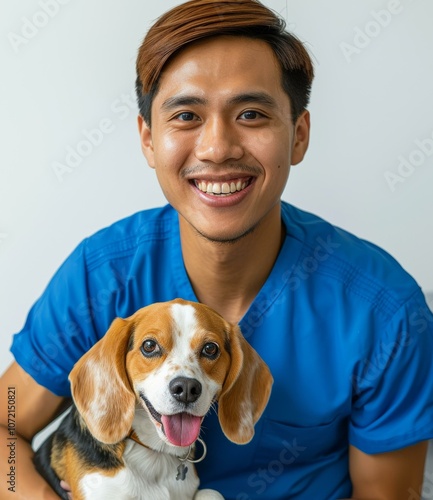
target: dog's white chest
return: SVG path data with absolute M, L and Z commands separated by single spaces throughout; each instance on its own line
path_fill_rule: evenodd
M 199 481 L 193 465 L 188 463 L 188 471 L 184 480 L 176 480 L 177 468 L 181 462 L 174 456 L 148 450 L 137 444 L 130 442 L 127 446 L 123 457 L 126 467 L 118 471 L 116 475 L 110 477 L 97 472 L 86 475 L 81 482 L 81 487 L 85 499 L 94 500 L 106 499 L 121 500 L 182 500 L 193 499 L 199 485 Z

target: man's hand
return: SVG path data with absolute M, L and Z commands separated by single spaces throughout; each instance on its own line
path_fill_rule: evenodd
M 62 480 L 60 483 L 60 487 L 64 489 L 67 493 L 69 500 L 72 500 L 71 490 L 70 486 L 66 482 Z

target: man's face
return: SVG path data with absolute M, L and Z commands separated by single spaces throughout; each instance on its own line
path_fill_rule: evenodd
M 181 214 L 181 222 L 190 226 L 208 239 L 220 241 L 232 241 L 246 234 L 270 217 L 279 217 L 279 202 L 289 174 L 290 165 L 301 161 L 308 145 L 309 115 L 305 112 L 293 125 L 289 98 L 281 87 L 281 70 L 272 50 L 265 42 L 244 37 L 217 37 L 196 43 L 184 49 L 166 65 L 160 79 L 159 88 L 152 105 L 152 125 L 150 130 L 140 117 L 139 124 L 143 150 L 149 165 L 155 169 L 161 186 L 168 201 Z

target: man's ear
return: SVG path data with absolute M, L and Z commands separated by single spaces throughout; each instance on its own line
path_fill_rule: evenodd
M 309 111 L 305 110 L 301 114 L 298 118 L 295 124 L 294 128 L 293 143 L 291 157 L 291 165 L 296 165 L 302 161 L 308 148 L 310 132 L 310 115 Z
M 141 145 L 142 151 L 146 159 L 148 164 L 151 168 L 155 168 L 154 157 L 154 153 L 152 137 L 150 128 L 142 116 L 138 114 L 137 120 L 139 133 L 140 135 Z

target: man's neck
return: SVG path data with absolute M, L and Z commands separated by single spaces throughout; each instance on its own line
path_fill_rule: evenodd
M 276 207 L 252 232 L 236 241 L 227 243 L 213 242 L 200 235 L 180 216 L 180 228 L 183 256 L 185 267 L 195 293 L 199 301 L 213 308 L 231 323 L 238 323 L 246 312 L 268 277 L 275 262 L 283 242 L 283 229 L 281 218 L 280 207 Z

